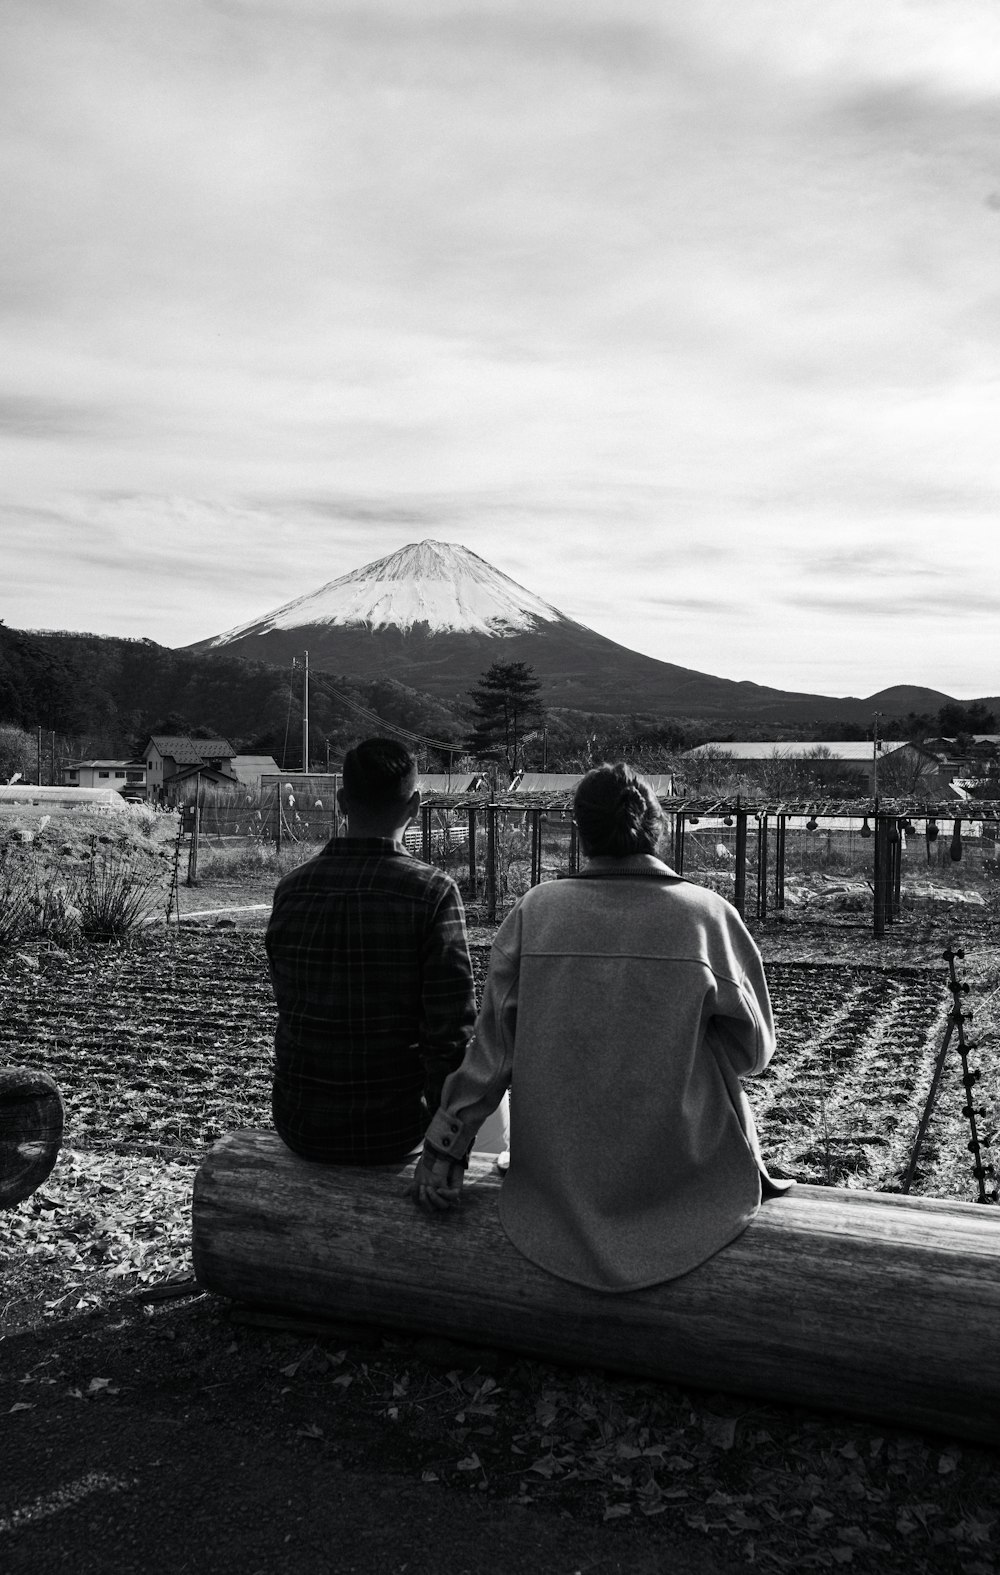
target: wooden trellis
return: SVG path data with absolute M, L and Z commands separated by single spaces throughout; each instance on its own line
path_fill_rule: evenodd
M 742 916 L 765 922 L 771 909 L 784 910 L 788 820 L 795 819 L 872 822 L 861 834 L 872 841 L 873 934 L 879 938 L 899 918 L 901 907 L 901 830 L 915 820 L 936 827 L 938 821 L 953 822 L 952 850 L 961 845 L 962 825 L 1000 823 L 1000 800 L 930 802 L 911 798 L 863 800 L 756 801 L 659 798 L 669 822 L 670 862 L 678 874 L 685 874 L 686 841 L 690 827 L 705 819 L 721 819 L 724 825 L 735 827 L 734 904 Z M 432 796 L 422 807 L 422 827 L 429 827 L 432 809 L 468 817 L 469 892 L 474 899 L 479 893 L 478 829 L 485 821 L 484 895 L 487 921 L 495 922 L 500 915 L 501 889 L 498 867 L 500 817 L 523 817 L 529 844 L 528 875 L 531 886 L 542 880 L 542 829 L 547 816 L 572 810 L 572 793 L 563 791 L 525 795 L 508 794 L 487 801 L 480 795 Z M 580 861 L 579 837 L 574 822 L 570 829 L 566 874 L 577 873 Z M 752 891 L 747 892 L 751 822 L 754 828 L 755 878 Z M 425 858 L 431 854 L 424 832 Z

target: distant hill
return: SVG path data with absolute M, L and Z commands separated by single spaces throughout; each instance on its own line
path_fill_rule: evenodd
M 210 656 L 161 646 L 151 641 L 108 637 L 88 633 L 17 631 L 0 625 L 0 721 L 87 739 L 86 750 L 118 753 L 136 748 L 143 736 L 172 716 L 177 732 L 197 726 L 228 737 L 244 752 L 267 753 L 298 765 L 301 734 L 302 674 L 229 654 Z M 345 676 L 329 679 L 318 675 L 310 694 L 314 738 L 330 739 L 332 749 L 374 728 L 367 714 L 446 741 L 461 736 L 463 725 L 451 708 L 388 677 L 357 684 Z

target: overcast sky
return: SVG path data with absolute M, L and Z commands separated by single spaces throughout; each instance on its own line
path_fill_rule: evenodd
M 963 697 L 999 692 L 1000 550 L 1000 7 L 991 0 L 238 0 L 3 0 L 0 16 L 0 616 L 10 625 L 141 635 L 175 646 L 225 630 L 413 540 L 459 541 L 582 623 L 650 655 L 726 677 L 830 694 L 867 694 L 894 682 L 923 683 Z

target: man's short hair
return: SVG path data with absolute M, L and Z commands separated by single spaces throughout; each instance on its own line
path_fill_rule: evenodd
M 375 737 L 363 741 L 345 755 L 343 766 L 343 789 L 346 799 L 360 808 L 383 808 L 408 800 L 416 788 L 417 768 L 415 760 L 404 747 L 391 739 Z

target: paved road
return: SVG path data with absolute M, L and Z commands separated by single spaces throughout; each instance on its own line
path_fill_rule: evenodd
M 736 1575 L 736 1566 L 719 1561 L 705 1542 L 673 1533 L 661 1522 L 593 1524 L 574 1521 L 540 1507 L 519 1508 L 422 1481 L 418 1465 L 404 1474 L 381 1468 L 369 1442 L 337 1434 L 328 1420 L 321 1449 L 303 1438 L 258 1381 L 251 1343 L 234 1359 L 232 1334 L 205 1302 L 55 1326 L 0 1341 L 0 1568 L 8 1575 L 287 1575 L 574 1575 Z M 219 1379 L 246 1350 L 245 1382 Z M 213 1365 L 212 1351 L 228 1341 L 228 1368 Z

